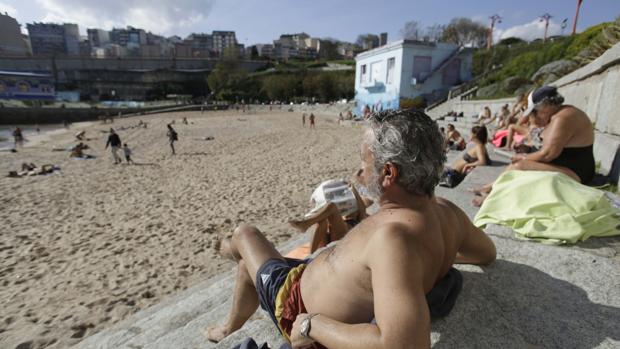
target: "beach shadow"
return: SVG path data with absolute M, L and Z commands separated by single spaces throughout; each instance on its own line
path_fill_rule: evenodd
M 138 166 L 148 166 L 157 167 L 161 167 L 161 165 L 156 163 L 140 163 L 136 162 L 131 165 Z
M 190 153 L 185 153 L 177 154 L 180 156 L 206 156 L 210 154 L 206 152 L 188 152 Z
M 506 166 L 510 164 L 510 162 L 506 161 L 506 162 L 504 161 L 492 160 L 490 164 L 486 166 L 495 167 L 502 167 Z
M 620 308 L 598 304 L 589 299 L 589 294 L 581 288 L 566 281 L 555 278 L 548 274 L 530 266 L 498 259 L 492 266 L 483 268 L 483 273 L 463 272 L 464 283 L 463 290 L 452 313 L 446 318 L 433 322 L 432 331 L 440 336 L 434 348 L 588 348 L 596 347 L 608 340 L 605 344 L 610 345 L 609 339 L 616 341 L 620 340 Z M 598 294 L 599 298 L 613 300 L 613 294 L 601 295 L 602 289 Z M 614 291 L 614 286 L 610 285 L 609 289 Z M 586 281 L 589 275 L 584 275 Z

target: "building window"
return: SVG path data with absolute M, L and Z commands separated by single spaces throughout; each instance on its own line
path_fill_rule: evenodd
M 412 77 L 418 80 L 422 80 L 426 79 L 431 71 L 431 56 L 414 56 L 413 68 L 413 72 Z
M 460 77 L 461 59 L 455 59 L 445 67 L 443 71 L 442 81 L 443 85 L 451 86 L 456 85 L 460 82 Z
M 387 59 L 387 69 L 386 80 L 386 84 L 392 84 L 394 79 L 395 61 L 395 57 L 394 57 Z
M 360 83 L 367 81 L 367 64 L 366 66 L 365 64 L 361 66 L 360 81 Z

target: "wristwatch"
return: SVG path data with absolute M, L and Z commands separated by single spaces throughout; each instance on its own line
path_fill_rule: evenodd
M 302 322 L 300 328 L 300 332 L 301 336 L 305 338 L 309 338 L 309 333 L 311 329 L 311 319 L 318 314 L 309 314 Z

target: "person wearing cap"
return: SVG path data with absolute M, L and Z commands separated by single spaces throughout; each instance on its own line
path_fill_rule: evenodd
M 237 274 L 230 312 L 222 324 L 208 328 L 205 334 L 210 341 L 218 342 L 242 327 L 260 305 L 267 313 L 286 341 L 296 348 L 378 348 L 431 347 L 431 317 L 447 316 L 463 285 L 463 276 L 452 265 L 456 263 L 489 264 L 496 259 L 496 250 L 492 240 L 481 230 L 473 225 L 466 214 L 453 203 L 433 195 L 446 159 L 442 138 L 436 123 L 420 109 L 406 109 L 372 114 L 360 148 L 361 168 L 358 177 L 379 207 L 377 212 L 361 221 L 337 244 L 327 247 L 313 259 L 285 259 L 257 228 L 244 224 L 235 229 L 231 239 L 222 240 L 217 247 L 221 256 L 237 262 Z
M 563 173 L 580 183 L 587 184 L 593 179 L 595 172 L 595 163 L 593 153 L 594 131 L 592 123 L 588 116 L 581 110 L 573 106 L 563 104 L 564 99 L 558 92 L 556 87 L 550 86 L 544 86 L 532 92 L 528 97 L 528 106 L 523 115 L 527 117 L 532 115 L 543 125 L 547 125 L 539 136 L 542 141 L 542 147 L 537 151 L 527 154 L 517 154 L 510 159 L 512 163 L 505 170 L 540 171 L 550 171 Z M 492 188 L 492 183 L 482 188 L 474 189 L 474 193 L 481 196 L 474 199 L 474 205 L 481 205 L 485 198 Z

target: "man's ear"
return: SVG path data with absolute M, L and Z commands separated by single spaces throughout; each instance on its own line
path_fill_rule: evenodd
M 386 187 L 390 186 L 396 183 L 396 180 L 398 176 L 398 170 L 397 166 L 390 162 L 387 162 L 384 166 L 382 170 L 384 177 L 382 183 L 383 186 Z

